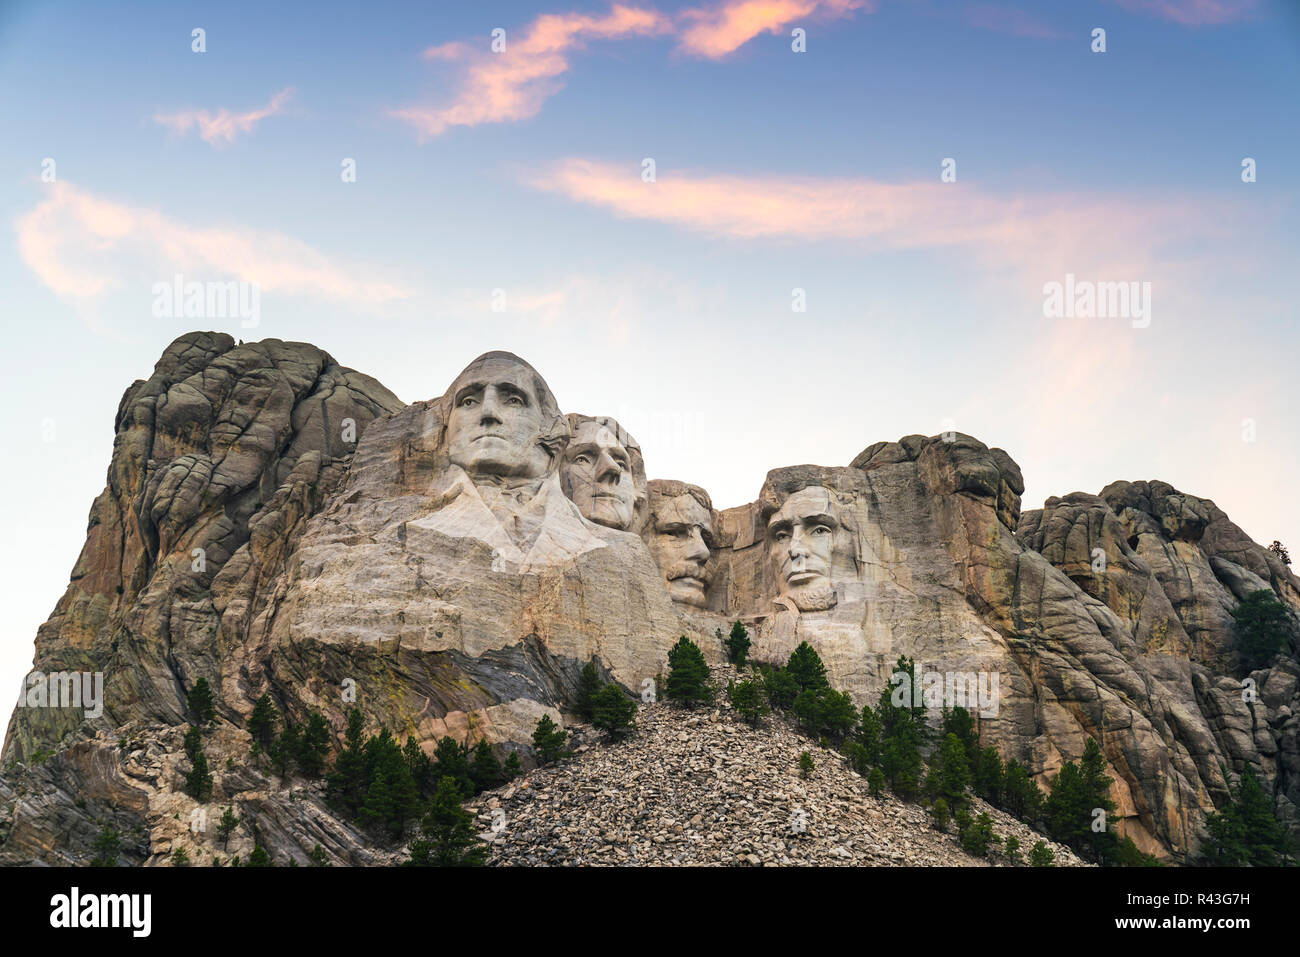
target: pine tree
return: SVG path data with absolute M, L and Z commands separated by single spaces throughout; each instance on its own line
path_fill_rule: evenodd
M 186 775 L 186 792 L 200 802 L 206 802 L 211 794 L 213 786 L 213 777 L 209 772 L 206 757 L 203 751 L 199 750 L 193 759 L 191 771 Z
M 1009 835 L 1006 839 L 1005 844 L 1005 851 L 1008 861 L 1011 866 L 1019 866 L 1021 863 L 1020 848 L 1021 846 L 1018 838 L 1013 835 Z
M 418 813 L 420 802 L 418 791 L 401 750 L 388 730 L 383 727 L 379 734 L 366 742 L 365 749 L 370 770 L 369 783 L 365 798 L 357 815 L 358 823 L 384 833 L 395 840 L 402 836 L 408 824 Z
M 470 771 L 470 753 L 467 745 L 456 741 L 449 736 L 444 736 L 437 744 L 433 758 L 433 771 L 435 782 L 443 777 L 452 777 L 456 782 L 466 800 L 474 794 L 474 784 Z
M 501 765 L 494 753 L 492 748 L 485 739 L 480 739 L 473 750 L 469 771 L 473 784 L 475 794 L 497 787 L 502 781 L 503 773 Z
M 200 729 L 197 725 L 191 725 L 185 734 L 183 747 L 186 755 L 192 762 L 198 752 L 202 750 L 202 737 Z
M 881 768 L 877 767 L 871 770 L 867 777 L 867 781 L 869 792 L 873 797 L 882 797 L 884 790 L 886 781 L 884 773 Z
M 901 798 L 910 799 L 919 792 L 922 766 L 921 749 L 929 733 L 924 720 L 925 705 L 910 700 L 915 668 L 911 659 L 899 657 L 894 672 L 904 674 L 906 696 L 902 695 L 898 704 L 894 702 L 894 688 L 889 684 L 882 690 L 876 711 L 880 730 L 880 766 L 889 785 Z
M 972 770 L 976 767 L 979 750 L 979 742 L 973 717 L 966 708 L 958 706 L 950 710 L 943 708 L 941 719 L 941 735 L 952 733 L 957 736 L 966 752 L 968 765 Z
M 518 751 L 511 751 L 506 760 L 504 766 L 504 771 L 508 780 L 512 780 L 520 775 L 522 772 L 521 762 Z
M 332 866 L 327 853 L 321 844 L 317 843 L 309 855 L 309 859 L 313 866 L 324 867 Z
M 942 797 L 937 797 L 931 807 L 931 815 L 933 827 L 940 831 L 946 832 L 948 828 L 951 818 L 950 810 L 948 802 Z
M 421 748 L 414 735 L 409 735 L 403 748 L 403 755 L 410 773 L 422 798 L 426 800 L 432 796 L 436 783 L 436 778 L 433 760 Z
M 324 774 L 327 758 L 331 748 L 332 733 L 329 724 L 319 711 L 311 711 L 300 739 L 298 752 L 295 756 L 300 771 L 304 777 L 313 780 L 318 779 Z
M 756 678 L 749 678 L 738 683 L 728 683 L 728 697 L 732 706 L 741 717 L 756 729 L 760 720 L 769 711 L 764 690 L 760 680 Z
M 1041 790 L 1030 776 L 1027 769 L 1017 761 L 1013 760 L 1006 763 L 1003 778 L 1002 805 L 1004 809 L 1023 822 L 1034 824 L 1041 820 L 1042 814 L 1043 796 Z
M 769 666 L 761 666 L 760 672 L 767 697 L 773 709 L 785 711 L 790 709 L 801 690 L 795 678 L 785 670 L 773 668 Z
M 958 838 L 963 850 L 976 857 L 987 857 L 991 844 L 999 843 L 1000 839 L 994 834 L 990 817 L 986 812 L 982 812 L 973 820 L 965 810 L 958 812 L 954 818 L 958 826 Z
M 800 644 L 791 655 L 784 670 L 796 681 L 800 692 L 811 689 L 829 688 L 825 666 L 817 652 L 805 641 Z
M 967 789 L 972 781 L 964 744 L 955 733 L 948 732 L 932 760 L 931 768 L 927 780 L 927 788 L 933 794 L 946 800 L 947 805 L 953 809 L 963 809 L 968 805 Z
M 273 866 L 268 852 L 258 843 L 250 855 L 246 866 L 251 867 L 268 867 Z
M 473 825 L 473 817 L 461 807 L 462 796 L 459 785 L 452 779 L 444 777 L 440 781 L 429 808 L 421 824 L 421 837 L 411 843 L 409 858 L 403 866 L 447 867 L 482 866 L 487 860 L 487 848 L 477 838 Z
M 295 756 L 301 751 L 301 736 L 297 726 L 286 724 L 280 734 L 272 744 L 268 752 L 271 759 L 273 768 L 282 779 L 287 779 L 295 760 Z
M 1271 799 L 1260 784 L 1252 769 L 1247 765 L 1235 786 L 1230 787 L 1230 800 L 1225 806 L 1208 815 L 1205 822 L 1205 832 L 1196 862 L 1210 866 L 1276 866 L 1289 863 L 1293 852 L 1285 828 L 1275 816 Z
M 1248 671 L 1266 666 L 1276 653 L 1286 647 L 1291 637 L 1292 625 L 1285 605 L 1278 601 L 1272 590 L 1260 589 L 1250 593 L 1231 613 L 1236 625 L 1239 653 L 1244 668 Z
M 683 635 L 668 653 L 668 660 L 670 670 L 666 680 L 665 697 L 688 708 L 711 701 L 715 692 L 709 681 L 709 670 L 700 648 Z
M 218 825 L 218 835 L 222 843 L 223 851 L 228 850 L 228 844 L 230 837 L 238 826 L 240 822 L 240 818 L 235 815 L 231 807 L 227 807 L 224 811 Z
M 815 768 L 813 759 L 808 751 L 802 751 L 799 757 L 799 766 L 801 778 L 808 779 Z
M 567 732 L 559 728 L 548 714 L 544 714 L 538 722 L 532 736 L 534 748 L 542 764 L 551 764 L 558 760 L 566 754 L 564 747 L 567 737 Z
M 171 864 L 175 867 L 190 867 L 191 861 L 184 847 L 177 847 L 174 851 L 171 857 Z
M 878 765 L 881 759 L 881 727 L 880 720 L 875 710 L 868 706 L 864 706 L 861 712 L 856 739 L 863 752 L 862 760 L 867 767 L 873 767 Z
M 996 748 L 989 747 L 979 751 L 973 773 L 972 784 L 976 794 L 995 806 L 1002 806 L 1004 770 L 1001 757 Z
M 723 642 L 730 662 L 739 669 L 745 666 L 748 653 L 752 643 L 747 630 L 741 622 L 737 620 L 733 624 L 729 634 Z
M 92 846 L 95 855 L 91 862 L 91 867 L 117 867 L 121 844 L 120 834 L 115 828 L 106 825 L 101 829 Z
M 575 710 L 583 721 L 590 723 L 594 716 L 594 708 L 593 699 L 602 687 L 602 682 L 594 658 L 584 666 L 580 675 L 575 705 Z
M 215 714 L 213 693 L 206 678 L 200 677 L 191 689 L 187 697 L 187 707 L 192 720 L 195 724 L 202 725 L 210 723 L 213 719 Z
M 269 750 L 275 739 L 278 713 L 268 694 L 264 694 L 257 700 L 247 723 L 247 729 L 255 741 L 263 751 Z
M 636 702 L 628 697 L 618 685 L 612 683 L 605 686 L 594 698 L 594 727 L 606 732 L 608 740 L 615 741 L 632 733 L 634 729 L 634 718 L 637 707 Z M 671 686 L 672 679 L 671 674 L 668 680 Z
M 353 708 L 348 715 L 348 725 L 345 737 L 345 745 L 336 758 L 333 769 L 327 777 L 327 797 L 331 804 L 341 810 L 348 816 L 355 818 L 364 799 L 369 782 L 368 766 L 364 746 L 364 717 L 359 709 Z
M 1031 867 L 1049 867 L 1054 866 L 1054 852 L 1049 848 L 1045 842 L 1040 840 L 1035 843 L 1031 849 L 1029 861 Z

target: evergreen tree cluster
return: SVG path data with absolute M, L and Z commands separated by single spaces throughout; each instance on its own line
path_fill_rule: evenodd
M 1204 837 L 1194 863 L 1209 866 L 1289 866 L 1294 864 L 1295 850 L 1285 828 L 1275 815 L 1272 802 L 1252 770 L 1247 765 L 1235 786 L 1230 787 L 1230 803 L 1206 817 Z
M 324 775 L 331 750 L 332 733 L 329 723 L 319 711 L 312 711 L 304 725 L 300 726 L 284 721 L 281 729 L 276 733 L 282 717 L 268 694 L 263 694 L 256 702 L 247 723 L 247 729 L 254 739 L 250 751 L 253 756 L 267 755 L 275 772 L 282 778 L 288 779 L 295 770 L 303 777 L 309 780 L 319 779 Z

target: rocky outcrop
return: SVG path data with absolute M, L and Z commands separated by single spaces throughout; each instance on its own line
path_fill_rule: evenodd
M 386 859 L 307 788 L 291 798 L 247 764 L 246 718 L 263 692 L 295 722 L 319 709 L 341 734 L 347 708 L 361 707 L 371 730 L 383 726 L 430 749 L 441 735 L 525 748 L 542 713 L 564 723 L 584 663 L 635 692 L 656 683 L 677 636 L 690 635 L 716 666 L 723 656 L 715 632 L 739 618 L 752 629 L 755 659 L 781 663 L 801 640 L 818 649 L 836 686 L 872 704 L 904 655 L 955 692 L 987 691 L 962 702 L 978 714 L 980 737 L 1046 780 L 1094 736 L 1108 759 L 1122 828 L 1143 850 L 1178 860 L 1195 846 L 1202 817 L 1227 795 L 1225 776 L 1252 765 L 1275 792 L 1281 814 L 1295 821 L 1300 666 L 1290 653 L 1250 676 L 1239 675 L 1231 610 L 1250 591 L 1265 587 L 1300 609 L 1298 580 L 1209 503 L 1159 483 L 1114 483 L 1097 496 L 1075 493 L 1021 514 L 1022 474 L 1008 454 L 959 433 L 873 444 L 846 466 L 773 469 L 752 503 L 717 514 L 703 489 L 680 482 L 650 482 L 646 514 L 626 530 L 590 520 L 560 483 L 564 446 L 580 417 L 565 417 L 536 370 L 505 352 L 475 359 L 441 398 L 409 404 L 310 345 L 269 341 L 237 345 L 228 336 L 194 332 L 172 343 L 149 378 L 128 388 L 119 409 L 114 457 L 67 592 L 36 637 L 36 670 L 103 673 L 104 710 L 19 706 L 11 719 L 0 774 L 0 861 L 82 861 L 101 822 L 131 835 L 130 860 L 158 862 L 182 838 L 184 696 L 201 676 L 217 691 L 218 719 L 209 750 L 219 802 L 238 802 L 263 846 L 302 860 L 317 842 L 338 862 L 373 863 Z M 645 478 L 621 428 L 599 435 L 601 478 L 586 481 L 591 515 L 601 488 L 619 489 L 615 463 L 631 462 L 636 497 Z M 1259 691 L 1255 702 L 1242 697 L 1244 677 Z

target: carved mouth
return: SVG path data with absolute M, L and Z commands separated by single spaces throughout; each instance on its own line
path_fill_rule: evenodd
M 809 584 L 822 577 L 819 573 L 808 570 L 795 570 L 787 574 L 786 580 L 789 585 L 796 586 Z

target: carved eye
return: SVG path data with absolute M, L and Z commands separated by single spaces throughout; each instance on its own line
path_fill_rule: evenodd
M 525 404 L 523 398 L 517 395 L 510 395 L 507 400 L 507 404 L 517 406 L 522 406 Z
M 790 539 L 790 533 L 783 530 L 781 530 L 774 533 L 773 537 L 776 542 L 784 542 Z
M 461 399 L 459 406 L 463 408 L 467 408 L 477 403 L 475 397 L 471 395 L 467 395 Z
M 832 530 L 828 527 L 823 525 L 819 525 L 813 530 L 813 534 L 818 536 L 831 534 Z
M 585 454 L 580 454 L 574 457 L 573 462 L 576 464 L 589 465 L 591 461 L 590 455 Z

